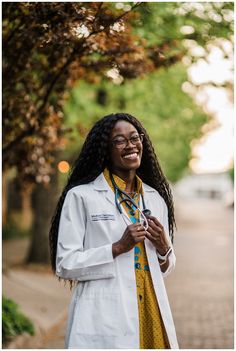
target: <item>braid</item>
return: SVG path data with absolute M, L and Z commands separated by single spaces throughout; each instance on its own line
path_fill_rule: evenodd
M 143 154 L 141 164 L 137 172 L 141 179 L 147 184 L 156 189 L 163 198 L 168 208 L 168 213 L 169 229 L 172 242 L 173 242 L 173 233 L 175 223 L 173 201 L 169 184 L 164 176 L 156 156 L 154 149 L 146 131 L 138 120 L 134 117 L 125 113 L 116 113 L 104 117 L 97 122 L 90 131 L 84 143 L 80 153 L 72 168 L 66 185 L 60 197 L 51 223 L 51 227 L 49 237 L 51 260 L 52 269 L 55 273 L 56 267 L 56 259 L 58 235 L 59 225 L 61 213 L 67 192 L 72 188 L 78 185 L 86 184 L 95 180 L 100 173 L 109 165 L 109 155 L 108 151 L 109 143 L 109 137 L 112 130 L 117 121 L 124 120 L 130 123 L 136 128 L 138 132 L 144 134 L 143 147 Z
M 60 216 L 64 202 L 67 193 L 69 189 L 66 186 L 63 191 L 58 201 L 54 215 L 51 222 L 51 226 L 49 234 L 49 241 L 50 251 L 51 265 L 54 272 L 55 272 L 56 268 L 56 254 L 57 250 L 58 232 Z
M 146 135 L 146 140 L 143 141 L 143 152 L 141 165 L 137 172 L 137 173 L 143 181 L 152 187 L 157 190 L 164 200 L 167 206 L 168 210 L 168 214 L 169 230 L 172 243 L 173 243 L 174 237 L 173 233 L 174 231 L 174 226 L 176 227 L 175 219 L 174 216 L 174 212 L 173 199 L 170 187 L 163 173 L 156 155 L 152 144 L 147 134 Z

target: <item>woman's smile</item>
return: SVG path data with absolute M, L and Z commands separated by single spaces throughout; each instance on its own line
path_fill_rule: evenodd
M 138 152 L 132 152 L 134 153 L 130 153 L 123 156 L 121 156 L 125 159 L 133 161 L 137 161 L 139 156 Z

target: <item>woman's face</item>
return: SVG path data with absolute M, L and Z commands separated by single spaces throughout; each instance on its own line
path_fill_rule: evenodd
M 110 144 L 109 148 L 112 170 L 123 171 L 135 170 L 140 167 L 143 148 L 142 143 L 139 138 L 139 134 L 137 130 L 133 125 L 126 121 L 120 120 L 115 125 L 111 132 L 110 139 Z M 135 144 L 131 143 L 132 140 Z

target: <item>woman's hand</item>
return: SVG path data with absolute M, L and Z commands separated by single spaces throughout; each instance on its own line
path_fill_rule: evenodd
M 128 225 L 125 231 L 120 240 L 112 245 L 112 250 L 113 256 L 114 258 L 119 255 L 126 252 L 130 251 L 137 243 L 145 241 L 144 240 L 146 235 L 146 231 L 144 229 L 143 225 L 139 223 Z
M 152 243 L 156 249 L 159 254 L 164 256 L 168 250 L 169 246 L 162 224 L 158 221 L 156 217 L 150 216 L 146 216 L 148 221 L 149 226 L 146 232 L 146 236 Z M 162 260 L 158 259 L 160 264 L 161 271 L 164 273 L 168 267 L 169 265 L 169 259 L 167 258 L 166 262 L 162 264 Z
M 169 247 L 169 244 L 166 238 L 166 237 L 163 226 L 162 225 L 158 220 L 156 217 L 150 216 L 146 216 L 148 221 L 149 226 L 146 232 L 146 236 L 152 243 L 160 255 L 165 255 Z

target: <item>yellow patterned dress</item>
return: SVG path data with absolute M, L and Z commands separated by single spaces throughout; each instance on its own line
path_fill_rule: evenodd
M 140 342 L 140 349 L 168 349 L 170 348 L 167 336 L 160 312 L 154 289 L 147 259 L 145 247 L 143 243 L 138 243 L 134 249 L 134 260 L 136 277 L 139 318 Z M 122 204 L 128 214 L 131 221 L 135 224 L 139 219 L 139 214 L 137 210 L 133 209 L 131 211 L 130 207 L 123 202 Z M 141 192 L 142 192 L 142 180 L 136 175 L 136 193 L 133 197 L 134 200 L 138 205 Z M 117 176 L 113 175 L 115 182 L 121 190 L 125 190 L 126 186 L 125 182 Z M 108 170 L 104 169 L 104 175 L 108 183 L 114 191 L 112 183 L 110 179 Z

